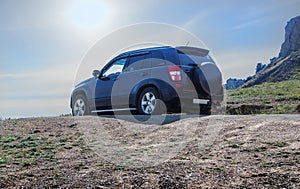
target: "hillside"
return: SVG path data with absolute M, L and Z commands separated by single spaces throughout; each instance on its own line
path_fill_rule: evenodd
M 280 58 L 274 62 L 269 64 L 268 66 L 254 76 L 253 78 L 242 85 L 243 88 L 252 86 L 268 82 L 277 82 L 289 80 L 300 80 L 300 50 L 295 52 L 291 52 L 291 54 L 286 57 L 285 57 Z
M 227 114 L 271 114 L 294 113 L 300 113 L 300 80 L 285 80 L 287 81 L 276 82 L 278 83 L 270 82 L 266 82 L 262 84 L 246 88 L 241 88 L 227 91 Z
M 266 65 L 258 62 L 256 69 L 256 73 L 252 76 L 247 77 L 247 79 L 238 79 L 232 78 L 228 79 L 225 85 L 226 89 L 230 90 L 231 89 L 239 88 L 240 87 L 245 88 L 264 83 L 273 82 L 279 82 L 289 80 L 300 80 L 300 16 L 291 19 L 287 24 L 285 28 L 285 37 L 284 41 L 282 45 L 278 56 L 270 59 L 270 63 Z
M 285 40 L 282 45 L 278 57 L 272 58 L 267 66 L 259 63 L 256 68 L 256 73 L 254 76 L 250 76 L 246 79 L 231 79 L 227 80 L 226 87 L 228 89 L 234 89 L 232 90 L 227 90 L 227 114 L 258 114 L 262 113 L 269 114 L 292 113 L 300 113 L 300 16 L 292 18 L 288 23 L 285 29 Z
M 277 58 L 273 58 L 270 63 L 263 69 L 252 77 L 252 79 L 246 82 L 242 87 L 251 87 L 251 86 L 268 82 L 278 82 L 288 80 L 296 80 L 300 79 L 300 16 L 291 19 L 287 24 L 285 28 L 285 39 L 281 47 L 279 54 Z

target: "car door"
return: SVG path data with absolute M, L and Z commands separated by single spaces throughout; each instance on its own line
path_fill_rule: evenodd
M 127 58 L 122 58 L 114 61 L 107 66 L 103 68 L 99 77 L 97 80 L 95 90 L 95 102 L 97 109 L 104 109 L 111 108 L 111 99 L 116 97 L 118 94 L 118 90 L 116 85 L 118 85 L 117 81 L 119 76 L 122 71 L 125 64 L 127 60 Z
M 124 70 L 120 76 L 118 81 L 119 85 L 118 84 L 119 90 L 119 94 L 118 98 L 119 102 L 123 107 L 128 108 L 129 106 L 129 97 L 132 90 L 138 83 L 150 77 L 150 72 L 149 68 L 151 64 L 150 60 L 150 56 L 149 52 L 143 52 L 145 53 L 136 54 L 132 56 L 130 56 L 129 61 L 128 61 Z

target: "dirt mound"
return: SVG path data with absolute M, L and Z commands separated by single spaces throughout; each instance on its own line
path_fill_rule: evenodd
M 156 188 L 300 188 L 300 142 L 299 138 L 300 128 L 300 118 L 296 115 L 216 116 L 182 116 L 180 120 L 171 117 L 165 125 L 146 125 L 133 122 L 128 119 L 116 119 L 112 117 L 82 117 L 18 119 L 0 121 L 0 188 Z M 133 166 L 127 158 L 144 157 L 144 160 L 154 160 L 182 145 L 179 151 L 170 155 L 163 161 L 156 164 L 141 167 Z M 99 144 L 104 149 L 115 148 L 121 145 L 125 146 L 119 160 L 128 163 L 116 162 L 117 156 L 105 156 L 108 152 L 97 153 L 92 144 Z M 216 137 L 204 148 L 200 148 L 210 137 L 212 133 Z M 126 157 L 127 150 L 132 150 L 134 155 Z M 151 150 L 161 156 L 149 156 Z M 192 127 L 185 127 L 184 123 L 190 123 Z M 190 137 L 181 138 L 188 132 Z M 100 134 L 98 139 L 92 137 Z M 114 154 L 120 154 L 116 150 Z M 163 149 L 157 151 L 152 149 Z

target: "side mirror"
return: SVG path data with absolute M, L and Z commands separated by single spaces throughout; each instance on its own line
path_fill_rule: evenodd
M 92 75 L 96 78 L 98 78 L 100 76 L 101 72 L 98 70 L 93 70 L 93 71 Z

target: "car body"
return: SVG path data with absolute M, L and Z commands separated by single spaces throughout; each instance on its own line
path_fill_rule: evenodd
M 153 114 L 160 113 L 189 111 L 193 109 L 200 109 L 202 113 L 209 113 L 212 103 L 219 104 L 223 99 L 223 95 L 222 76 L 220 71 L 209 54 L 208 50 L 200 48 L 183 46 L 179 47 L 163 46 L 130 51 L 120 54 L 108 62 L 100 71 L 96 70 L 93 71 L 93 77 L 86 80 L 76 85 L 71 95 L 71 107 L 73 115 L 82 115 L 112 111 L 118 111 L 129 110 L 138 114 Z

